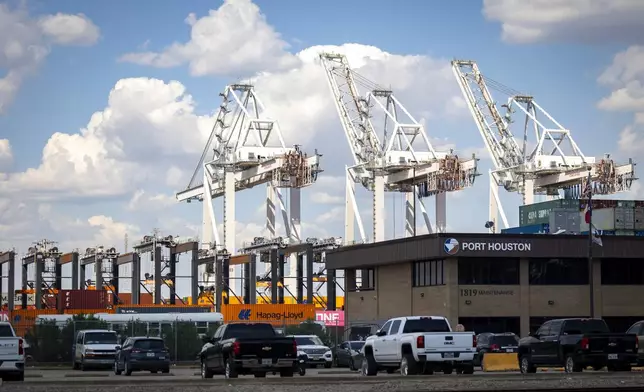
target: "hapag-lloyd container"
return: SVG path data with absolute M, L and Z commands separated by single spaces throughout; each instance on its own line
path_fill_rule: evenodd
M 108 300 L 108 292 L 104 290 L 61 290 L 60 293 L 59 304 L 59 308 L 61 311 L 67 309 L 106 309 L 110 304 Z
M 261 322 L 270 323 L 275 326 L 299 324 L 305 321 L 316 319 L 316 309 L 314 304 L 231 304 L 221 306 L 225 322 Z

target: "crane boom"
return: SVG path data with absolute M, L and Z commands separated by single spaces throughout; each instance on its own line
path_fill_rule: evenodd
M 595 194 L 605 195 L 628 190 L 635 179 L 633 159 L 626 164 L 617 164 L 607 155 L 601 159 L 585 156 L 574 140 L 570 131 L 564 127 L 536 102 L 534 98 L 503 87 L 509 96 L 507 103 L 502 105 L 506 112 L 502 116 L 487 86 L 493 84 L 502 91 L 500 83 L 489 80 L 480 73 L 477 63 L 470 60 L 453 60 L 452 70 L 494 164 L 495 170 L 491 172 L 496 184 L 503 187 L 508 191 L 521 193 L 524 197 L 524 204 L 532 204 L 534 194 L 544 194 L 559 197 L 562 190 L 565 198 L 579 198 L 587 185 L 588 171 L 591 176 L 591 186 Z M 519 146 L 510 128 L 513 123 L 513 113 L 524 115 L 523 128 L 523 145 Z M 528 153 L 528 135 L 531 131 L 535 138 L 533 149 Z

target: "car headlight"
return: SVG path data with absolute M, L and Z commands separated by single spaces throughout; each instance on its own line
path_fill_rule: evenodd
M 85 352 L 87 354 L 93 354 L 94 352 L 94 350 L 90 349 L 86 349 Z
M 330 351 L 326 351 L 328 352 L 325 352 L 324 356 L 327 357 L 332 357 L 332 352 Z

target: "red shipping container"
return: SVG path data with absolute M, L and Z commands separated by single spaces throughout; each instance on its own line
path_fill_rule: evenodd
M 43 308 L 48 309 L 58 309 L 57 304 L 58 294 L 44 294 L 42 299 L 43 307 Z
M 72 309 L 105 309 L 109 304 L 107 300 L 107 291 L 101 290 L 61 290 L 60 297 L 60 301 L 59 310 Z

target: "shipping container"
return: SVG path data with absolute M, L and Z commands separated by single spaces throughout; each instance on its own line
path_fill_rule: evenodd
M 616 232 L 615 230 L 602 230 L 598 232 L 600 236 L 615 236 Z M 579 233 L 583 236 L 588 236 L 588 231 L 584 231 L 584 232 Z
M 634 231 L 635 235 L 636 236 L 641 237 L 639 236 L 644 237 L 644 231 L 636 231 L 638 230 Z
M 634 230 L 634 224 L 635 220 L 634 213 L 634 208 L 622 207 L 616 207 L 615 210 L 615 222 L 614 226 L 616 230 Z
M 54 314 L 58 314 L 58 311 L 55 309 L 18 309 L 10 311 L 10 321 L 14 327 L 27 327 L 29 328 L 34 325 L 36 320 L 37 316 L 41 315 Z
M 579 211 L 579 200 L 573 199 L 557 199 L 549 201 L 520 206 L 519 209 L 519 226 L 521 227 L 539 224 L 549 223 L 550 212 L 554 209 L 572 210 Z
M 119 293 L 118 295 L 119 305 L 133 305 L 133 300 L 132 293 Z M 148 293 L 140 293 L 139 301 L 139 305 L 153 305 L 153 295 Z
M 99 309 L 65 309 L 63 313 L 64 314 L 73 315 L 77 315 L 81 314 L 86 315 L 93 315 L 99 313 L 106 313 L 113 314 L 115 310 L 111 309 L 97 308 Z
M 59 294 L 44 294 L 42 298 L 42 300 L 43 308 L 48 309 L 58 309 L 57 303 L 58 303 Z
M 616 236 L 633 236 L 635 235 L 635 231 L 633 230 L 616 230 L 615 233 Z
M 636 200 L 634 201 L 636 209 L 638 207 L 643 207 L 644 209 L 644 200 Z
M 59 310 L 74 309 L 105 309 L 112 304 L 108 300 L 108 292 L 104 290 L 61 290 L 60 295 Z
M 131 314 L 129 313 L 138 314 L 148 314 L 155 313 L 153 314 L 166 313 L 208 313 L 213 311 L 212 306 L 170 305 L 163 305 L 141 306 L 131 305 L 129 306 L 117 306 L 115 312 L 118 314 Z
M 635 208 L 636 204 L 634 200 L 617 200 L 617 204 L 616 207 L 621 208 Z
M 634 229 L 636 230 L 640 230 L 644 231 L 644 207 L 636 207 L 634 210 Z
M 549 224 L 535 224 L 537 225 L 532 225 L 516 227 L 501 230 L 501 234 L 545 234 L 549 233 Z
M 598 209 L 610 208 L 614 208 L 617 207 L 617 200 L 599 199 L 592 199 L 592 206 L 593 210 Z M 585 210 L 587 205 L 587 201 L 586 199 L 582 199 L 579 206 L 581 211 Z
M 580 232 L 580 225 L 581 217 L 579 211 L 568 210 L 558 209 L 553 209 L 550 214 L 549 219 L 549 225 L 550 231 L 554 233 L 558 232 L 562 230 L 569 234 L 575 234 Z
M 315 314 L 316 308 L 314 304 L 254 304 L 230 305 L 222 305 L 222 311 L 225 322 L 265 322 L 277 326 L 298 324 L 308 320 L 315 320 Z
M 594 227 L 598 230 L 615 230 L 615 208 L 608 208 L 594 209 L 593 207 L 592 216 L 592 222 Z M 587 232 L 589 226 L 585 219 L 585 212 L 581 211 L 580 214 L 580 232 Z

